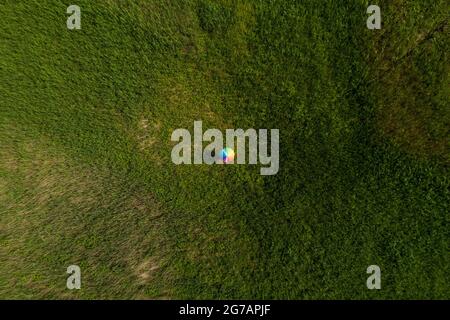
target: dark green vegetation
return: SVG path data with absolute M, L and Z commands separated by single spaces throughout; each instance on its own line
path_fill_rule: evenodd
M 335 298 L 449 298 L 450 243 L 449 188 L 449 71 L 448 0 L 379 1 L 383 17 L 383 30 L 366 30 L 368 1 L 204 0 L 135 0 L 73 1 L 82 8 L 82 31 L 66 30 L 66 4 L 56 0 L 3 0 L 0 6 L 0 298 L 285 298 L 292 299 Z M 280 128 L 280 163 L 279 175 L 262 177 L 255 166 L 174 166 L 170 159 L 170 135 L 175 128 L 191 128 L 194 120 L 201 120 L 208 128 Z M 82 289 L 76 292 L 65 289 L 67 267 L 77 263 L 82 268 Z M 382 268 L 382 291 L 369 291 L 366 287 L 366 268 L 373 263 Z

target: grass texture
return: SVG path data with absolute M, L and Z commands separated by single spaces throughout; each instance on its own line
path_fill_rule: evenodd
M 71 31 L 66 28 L 66 8 L 72 3 L 56 0 L 2 0 L 0 11 L 0 298 L 63 299 L 206 299 L 449 299 L 450 241 L 449 109 L 450 79 L 448 16 L 448 0 L 381 0 L 382 30 L 366 29 L 368 1 L 204 0 L 76 0 L 82 11 L 82 30 Z M 274 176 L 260 176 L 257 166 L 175 166 L 170 160 L 172 130 L 192 127 L 195 120 L 202 120 L 204 128 L 280 128 L 280 172 Z M 82 269 L 82 290 L 66 290 L 66 268 L 75 263 Z M 382 268 L 382 290 L 368 290 L 366 268 L 374 263 Z

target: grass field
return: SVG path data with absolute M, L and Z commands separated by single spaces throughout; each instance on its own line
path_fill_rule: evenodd
M 366 26 L 368 1 L 206 0 L 75 0 L 71 3 L 57 0 L 2 0 L 0 7 L 0 299 L 113 299 L 237 298 L 242 299 L 449 299 L 450 269 L 450 163 L 449 142 L 450 114 L 449 5 L 447 0 L 381 0 L 382 30 L 368 30 Z M 176 128 L 191 128 L 197 119 L 207 128 L 280 128 L 280 172 L 273 176 L 261 176 L 256 166 L 173 165 L 171 134 Z M 82 290 L 66 289 L 66 267 L 75 264 L 82 268 Z M 367 266 L 375 264 L 382 268 L 382 290 L 367 290 Z M 68 30 L 66 8 L 75 3 L 82 9 L 82 30 Z

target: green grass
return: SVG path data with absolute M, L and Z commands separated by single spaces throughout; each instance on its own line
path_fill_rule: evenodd
M 132 298 L 397 299 L 449 299 L 449 124 L 449 70 L 448 5 L 445 0 L 381 1 L 383 30 L 366 30 L 368 1 L 338 1 L 232 0 L 190 0 L 186 1 L 132 0 L 75 1 L 82 8 L 82 30 L 69 32 L 66 27 L 66 4 L 56 0 L 22 1 L 3 0 L 0 11 L 0 298 Z M 178 128 L 192 128 L 194 120 L 202 120 L 205 128 L 280 128 L 280 172 L 274 176 L 260 176 L 256 166 L 174 166 L 170 159 L 172 131 Z M 82 290 L 66 290 L 66 267 L 76 263 L 82 268 Z M 382 269 L 382 290 L 368 291 L 366 268 L 374 263 Z

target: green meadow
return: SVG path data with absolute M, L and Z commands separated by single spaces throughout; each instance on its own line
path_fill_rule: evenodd
M 449 3 L 445 0 L 379 0 L 375 4 L 365 0 L 334 1 L 240 0 L 52 0 L 2 0 L 0 7 L 0 299 L 450 299 L 450 263 L 450 102 L 450 70 Z M 205 128 L 276 128 L 280 130 L 280 170 L 275 176 L 261 176 L 258 165 L 173 165 L 171 133 L 178 128 L 190 129 L 201 119 Z M 368 4 L 381 6 L 382 30 L 369 30 L 366 26 Z M 82 286 L 79 291 L 66 289 L 67 269 L 71 265 L 81 266 Z M 371 265 L 380 265 L 382 290 L 368 290 L 366 268 Z M 67 9 L 72 3 L 81 7 L 81 30 L 67 30 Z

